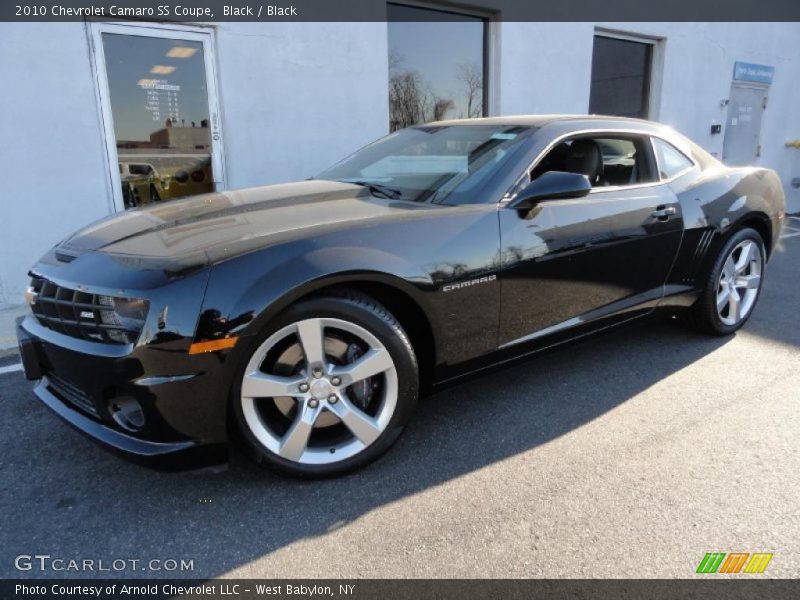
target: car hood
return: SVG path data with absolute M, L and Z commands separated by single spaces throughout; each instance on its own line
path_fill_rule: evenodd
M 219 258 L 242 247 L 265 246 L 283 239 L 316 233 L 319 229 L 349 226 L 365 221 L 387 218 L 399 213 L 408 213 L 415 203 L 386 200 L 373 197 L 363 186 L 330 181 L 312 180 L 303 182 L 252 188 L 238 191 L 207 194 L 185 199 L 156 204 L 108 217 L 85 228 L 63 242 L 58 249 L 77 254 L 89 251 L 157 258 L 176 258 L 200 252 Z

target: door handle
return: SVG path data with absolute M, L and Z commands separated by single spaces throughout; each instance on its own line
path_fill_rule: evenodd
M 668 206 L 660 205 L 652 214 L 652 216 L 660 220 L 667 220 L 672 215 L 676 214 L 676 208 L 673 206 Z

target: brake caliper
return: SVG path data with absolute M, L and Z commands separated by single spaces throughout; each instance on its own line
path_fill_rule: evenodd
M 368 406 L 372 398 L 374 389 L 373 382 L 373 378 L 369 378 L 356 382 L 349 387 L 351 391 L 350 396 L 351 400 L 363 410 Z M 347 364 L 351 364 L 358 360 L 364 353 L 358 345 L 351 343 L 348 347 L 346 353 L 346 360 Z

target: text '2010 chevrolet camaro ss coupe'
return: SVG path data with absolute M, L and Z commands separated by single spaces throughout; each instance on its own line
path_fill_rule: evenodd
M 196 196 L 128 211 L 92 224 L 53 248 L 32 269 L 28 300 L 32 310 L 17 326 L 26 377 L 39 380 L 34 393 L 63 419 L 103 445 L 139 461 L 169 469 L 225 462 L 229 440 L 237 438 L 257 462 L 291 475 L 320 476 L 343 473 L 376 459 L 392 445 L 412 417 L 418 395 L 480 370 L 647 314 L 683 314 L 702 331 L 722 336 L 736 331 L 752 315 L 784 217 L 785 198 L 778 176 L 768 168 L 728 168 L 693 143 L 665 126 L 645 121 L 607 117 L 541 116 L 439 122 L 397 131 L 360 150 L 310 181 Z

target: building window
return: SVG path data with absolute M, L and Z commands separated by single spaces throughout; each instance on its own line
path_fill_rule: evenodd
M 641 118 L 648 118 L 649 92 L 653 44 L 597 35 L 594 39 L 589 113 Z
M 487 20 L 481 17 L 390 3 L 388 9 L 390 131 L 425 122 L 447 119 L 480 117 L 485 116 L 487 96 L 485 71 Z
M 210 35 L 149 27 L 98 24 L 95 29 L 98 69 L 100 76 L 110 158 L 119 165 L 113 172 L 117 208 L 130 208 L 170 199 L 214 191 L 221 182 L 219 170 L 219 121 L 212 89 L 207 50 Z

